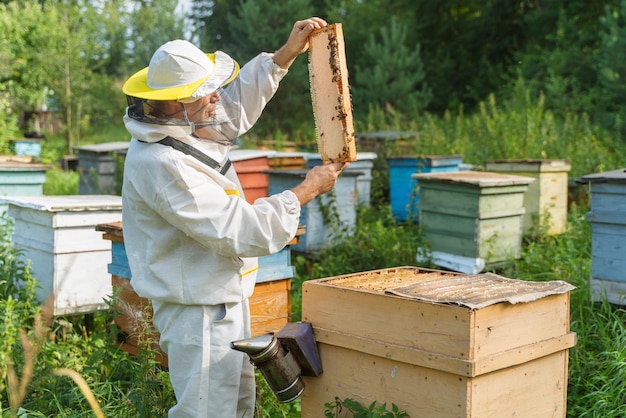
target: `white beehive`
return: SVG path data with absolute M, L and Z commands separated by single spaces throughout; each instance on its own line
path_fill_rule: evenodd
M 102 238 L 102 233 L 94 229 L 97 224 L 121 221 L 121 197 L 109 195 L 76 195 L 72 196 L 39 196 L 7 197 L 3 200 L 8 206 L 8 213 L 15 223 L 15 230 L 13 240 L 15 247 L 23 251 L 22 257 L 31 262 L 31 273 L 38 281 L 37 300 L 44 301 L 50 294 L 54 294 L 54 315 L 59 315 L 89 312 L 107 307 L 104 299 L 110 297 L 112 293 L 111 282 L 107 267 L 111 260 L 111 251 L 110 244 Z

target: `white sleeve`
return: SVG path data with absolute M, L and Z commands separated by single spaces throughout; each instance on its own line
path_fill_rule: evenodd
M 223 88 L 228 95 L 235 98 L 238 97 L 241 105 L 241 113 L 239 131 L 239 136 L 248 131 L 256 123 L 265 107 L 277 90 L 280 82 L 287 73 L 287 70 L 280 68 L 272 59 L 272 54 L 264 52 L 258 55 L 243 66 L 235 80 Z

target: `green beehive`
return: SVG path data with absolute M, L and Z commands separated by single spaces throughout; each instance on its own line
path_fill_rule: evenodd
M 522 220 L 525 212 L 524 203 L 524 195 L 528 187 L 535 179 L 528 177 L 487 172 L 468 171 L 416 174 L 420 185 L 420 226 L 426 240 L 430 245 L 433 264 L 466 273 L 478 273 L 488 264 L 493 264 L 513 258 L 519 258 L 521 250 L 522 228 Z

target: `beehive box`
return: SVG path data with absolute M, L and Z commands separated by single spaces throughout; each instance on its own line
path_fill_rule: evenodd
M 268 161 L 270 168 L 279 170 L 282 169 L 286 170 L 289 169 L 305 169 L 307 164 L 306 157 L 309 154 L 306 152 L 298 152 L 294 151 L 290 152 L 284 151 L 278 151 L 271 155 L 270 154 Z
M 427 155 L 418 157 L 412 156 L 394 157 L 386 159 L 389 169 L 389 191 L 392 213 L 397 220 L 402 221 L 409 219 L 418 220 L 419 212 L 419 202 L 420 196 L 417 178 L 413 175 L 419 173 L 429 173 L 454 172 L 458 171 L 462 158 L 457 155 Z
M 575 334 L 569 331 L 569 292 L 573 286 L 561 281 L 533 283 L 505 278 L 492 274 L 470 275 L 411 267 L 399 267 L 303 282 L 302 319 L 312 324 L 324 372 L 320 377 L 305 377 L 305 390 L 302 397 L 302 418 L 316 418 L 322 416 L 325 404 L 338 399 L 352 398 L 366 407 L 373 402 L 395 404 L 412 418 L 439 418 L 566 417 L 568 349 L 575 345 Z
M 43 138 L 19 138 L 12 141 L 14 153 L 18 156 L 29 156 L 39 158 L 41 153 L 42 144 Z
M 349 232 L 356 226 L 357 186 L 356 180 L 361 173 L 351 172 L 343 172 L 339 177 L 333 190 L 312 200 L 301 209 L 300 222 L 306 229 L 306 233 L 301 238 L 299 242 L 291 247 L 295 251 L 312 254 L 335 242 L 335 228 L 341 228 Z M 308 170 L 269 170 L 269 194 L 271 195 L 291 189 L 303 181 Z
M 111 248 L 102 239 L 102 233 L 95 230 L 95 225 L 100 223 L 121 221 L 122 197 L 106 195 L 77 195 L 75 196 L 39 196 L 7 197 L 5 201 L 8 206 L 8 215 L 14 219 L 15 227 L 13 242 L 15 247 L 23 251 L 22 259 L 31 261 L 31 274 L 37 279 L 39 287 L 36 292 L 38 301 L 44 301 L 52 292 L 54 295 L 54 315 L 61 315 L 88 312 L 107 308 L 105 298 L 111 297 L 112 289 L 106 265 L 111 261 Z
M 356 181 L 358 203 L 366 207 L 370 206 L 371 189 L 372 179 L 372 172 L 377 155 L 372 152 L 357 152 L 356 161 L 351 162 L 349 166 L 342 171 L 345 172 L 349 172 L 358 174 Z M 322 164 L 322 157 L 318 154 L 311 153 L 306 156 L 306 165 L 309 169 L 314 166 Z
M 92 194 L 115 194 L 118 187 L 116 179 L 117 162 L 115 158 L 115 152 L 128 149 L 129 142 L 110 142 L 98 144 L 73 147 L 77 153 L 78 159 L 77 169 L 79 173 L 79 193 L 87 195 Z
M 274 153 L 273 151 L 251 150 L 234 150 L 229 153 L 229 157 L 234 167 L 243 190 L 246 200 L 253 205 L 255 199 L 268 196 L 268 189 L 269 181 L 267 172 L 270 168 L 268 158 Z
M 549 235 L 557 235 L 565 232 L 567 227 L 568 191 L 568 175 L 571 165 L 568 160 L 526 159 L 496 160 L 487 162 L 485 166 L 486 171 L 533 177 L 536 181 L 528 185 L 524 198 L 524 206 L 526 210 L 522 223 L 523 233 L 530 234 L 537 231 L 537 227 Z
M 416 174 L 420 184 L 420 227 L 424 234 L 425 240 L 430 243 L 435 265 L 448 268 L 465 273 L 478 273 L 487 265 L 494 264 L 519 257 L 521 252 L 522 234 L 522 217 L 525 213 L 524 196 L 527 186 L 535 180 L 528 177 L 476 171 L 459 171 L 457 172 Z
M 46 179 L 46 172 L 52 166 L 36 163 L 8 160 L 0 161 L 0 196 L 43 196 L 43 185 Z M 0 215 L 6 213 L 7 209 L 7 204 L 0 204 Z
M 613 304 L 626 305 L 626 253 L 624 249 L 626 237 L 626 168 L 612 171 L 592 174 L 581 177 L 578 182 L 587 185 L 590 195 L 590 210 L 587 214 L 587 220 L 591 223 L 592 235 L 592 251 L 591 284 L 593 299 L 597 301 L 606 299 Z
M 419 132 L 401 131 L 377 131 L 355 134 L 357 148 L 362 151 L 367 152 L 374 152 L 382 159 L 386 159 L 390 157 L 396 157 L 410 155 L 414 153 L 415 147 L 415 142 L 419 136 Z
M 17 161 L 0 161 L 0 195 L 5 196 L 39 196 L 43 195 L 43 185 L 45 182 L 47 170 L 51 169 L 51 166 L 43 164 Z

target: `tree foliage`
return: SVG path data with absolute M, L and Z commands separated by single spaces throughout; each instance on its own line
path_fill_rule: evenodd
M 189 38 L 205 51 L 224 50 L 243 64 L 261 51 L 273 52 L 284 43 L 295 20 L 315 15 L 343 25 L 355 120 L 364 122 L 373 106 L 411 116 L 420 111 L 439 115 L 449 110 L 475 111 L 491 95 L 507 98 L 520 81 L 535 95 L 542 93 L 547 107 L 558 115 L 583 112 L 606 128 L 621 132 L 626 109 L 623 56 L 626 39 L 626 6 L 623 0 L 552 0 L 511 2 L 506 0 L 335 0 L 286 0 L 280 3 L 268 0 L 192 0 L 188 17 L 175 14 L 177 0 L 1 0 L 0 5 L 0 118 L 7 133 L 13 131 L 17 117 L 56 103 L 55 120 L 67 135 L 69 145 L 80 140 L 81 132 L 111 123 L 118 123 L 125 104 L 119 86 L 132 73 L 146 66 L 155 48 L 174 38 Z M 260 135 L 310 135 L 313 125 L 306 60 L 303 56 L 294 64 L 254 131 Z
M 388 26 L 380 28 L 380 40 L 371 33 L 364 47 L 364 52 L 367 62 L 366 67 L 356 66 L 352 91 L 354 99 L 355 107 L 365 103 L 383 108 L 390 106 L 404 114 L 414 114 L 426 108 L 432 98 L 432 92 L 429 87 L 424 84 L 425 72 L 421 57 L 421 49 L 420 44 L 410 46 L 405 44 L 408 32 L 408 25 L 397 21 L 394 16 Z
M 69 152 L 80 139 L 82 131 L 120 120 L 124 107 L 124 98 L 119 89 L 119 80 L 146 65 L 150 57 L 136 45 L 141 45 L 150 53 L 171 36 L 182 37 L 182 24 L 177 24 L 173 12 L 176 0 L 141 1 L 108 0 L 96 2 L 85 0 L 10 1 L 6 6 L 0 4 L 0 17 L 1 27 L 0 42 L 3 46 L 0 58 L 7 70 L 0 80 L 0 91 L 6 91 L 11 104 L 10 112 L 17 115 L 29 115 L 52 109 L 58 124 L 63 127 Z M 21 124 L 24 130 L 28 129 L 28 119 Z M 142 37 L 131 35 L 142 30 Z

